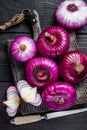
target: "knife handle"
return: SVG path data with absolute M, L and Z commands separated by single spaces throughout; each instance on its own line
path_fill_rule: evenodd
M 24 116 L 16 117 L 10 121 L 11 124 L 20 125 L 30 123 L 36 122 L 42 120 L 42 117 L 39 115 L 31 115 L 29 116 Z

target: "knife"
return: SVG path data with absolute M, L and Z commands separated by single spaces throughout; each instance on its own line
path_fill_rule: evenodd
M 62 111 L 56 112 L 48 113 L 42 116 L 43 115 L 36 115 L 22 116 L 16 117 L 10 120 L 11 125 L 12 124 L 19 125 L 30 123 L 36 122 L 40 121 L 44 119 L 45 120 L 47 120 L 60 117 L 67 116 L 80 113 L 85 112 L 87 111 L 87 108 L 84 108 L 80 109 L 72 110 Z

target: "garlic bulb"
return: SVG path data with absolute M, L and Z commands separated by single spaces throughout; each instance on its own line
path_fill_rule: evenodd
M 32 88 L 28 83 L 28 82 L 24 80 L 20 80 L 19 82 L 18 80 L 17 86 L 18 92 L 19 92 L 22 99 L 26 102 L 31 104 L 35 106 L 39 106 L 42 102 L 42 100 L 40 94 L 37 93 L 37 87 Z
M 19 106 L 20 102 L 20 98 L 19 97 L 16 89 L 15 86 L 10 86 L 7 90 L 7 100 L 2 102 L 4 103 L 3 104 L 7 106 L 6 110 L 9 116 L 15 116 L 17 112 L 17 110 Z

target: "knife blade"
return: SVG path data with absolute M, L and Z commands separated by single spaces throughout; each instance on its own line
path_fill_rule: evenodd
M 31 123 L 39 121 L 43 119 L 47 120 L 51 119 L 56 118 L 67 116 L 80 113 L 85 112 L 87 111 L 87 108 L 84 108 L 80 109 L 72 110 L 62 111 L 56 112 L 48 113 L 42 116 L 43 115 L 34 115 L 24 116 L 16 117 L 11 120 L 10 121 L 11 124 L 20 125 L 24 124 Z

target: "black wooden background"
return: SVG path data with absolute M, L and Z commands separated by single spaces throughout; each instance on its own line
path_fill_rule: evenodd
M 65 117 L 54 119 L 47 121 L 43 121 L 36 123 L 19 126 L 15 127 L 14 125 L 10 125 L 9 123 L 4 123 L 6 124 L 1 123 L 1 120 L 8 119 L 8 117 L 1 103 L 3 98 L 4 98 L 6 88 L 13 83 L 10 66 L 8 60 L 6 49 L 6 46 L 5 46 L 7 39 L 12 39 L 18 36 L 23 35 L 27 35 L 31 37 L 32 37 L 32 31 L 30 27 L 30 23 L 28 24 L 25 22 L 22 23 L 9 29 L 5 31 L 0 32 L 0 130 L 10 129 L 15 130 L 13 129 L 17 130 L 21 129 L 22 130 L 26 129 L 35 130 L 76 130 L 87 130 L 87 112 L 75 115 Z M 58 25 L 56 22 L 54 15 L 56 7 L 62 0 L 0 0 L 0 25 L 12 18 L 15 14 L 19 13 L 25 8 L 36 9 L 39 13 L 41 26 L 42 30 L 53 25 Z M 84 27 L 78 30 L 76 30 L 77 40 L 79 47 L 79 49 L 87 54 L 87 26 Z M 87 0 L 85 0 L 86 1 L 87 3 Z M 81 107 L 80 105 L 79 107 Z M 83 106 L 84 108 L 84 105 Z M 85 106 L 86 108 L 86 105 Z

